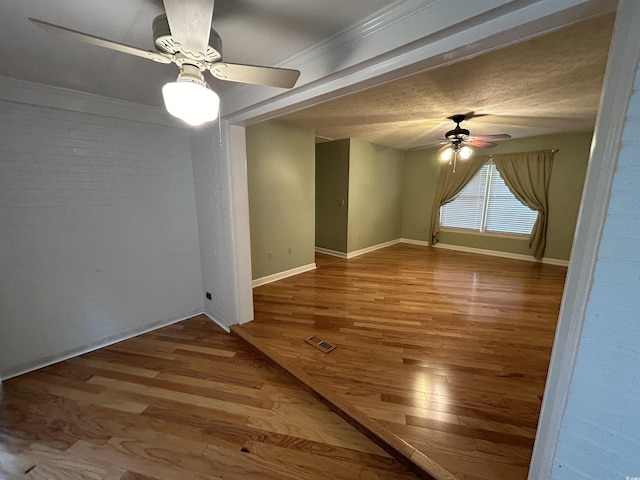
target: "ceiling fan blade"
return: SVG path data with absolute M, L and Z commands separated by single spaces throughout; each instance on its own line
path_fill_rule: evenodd
M 221 80 L 285 88 L 292 88 L 295 84 L 301 73 L 297 70 L 237 64 L 219 62 L 212 65 L 210 69 L 213 76 Z
M 486 116 L 491 114 L 486 114 L 476 113 L 473 111 L 472 111 L 465 114 L 465 120 L 468 120 L 472 118 L 477 118 Z
M 31 22 L 49 33 L 55 34 L 81 41 L 97 46 L 145 58 L 161 63 L 170 64 L 171 60 L 158 52 L 147 51 L 115 42 L 91 35 L 56 25 L 38 19 L 28 18 Z
M 209 39 L 214 7 L 214 0 L 163 0 L 164 5 L 168 21 L 172 36 L 176 42 L 180 43 L 182 53 L 195 58 L 193 59 L 201 59 L 205 57 L 206 52 Z
M 458 114 L 447 117 L 449 119 L 454 121 L 455 122 L 460 122 L 464 121 L 469 120 L 472 118 L 478 117 L 482 117 L 487 115 L 489 114 L 477 114 L 473 111 L 470 111 L 464 114 Z
M 434 146 L 434 144 L 424 144 L 426 145 L 421 145 L 408 148 L 407 151 L 412 151 L 425 149 L 430 148 Z M 445 150 L 450 147 L 451 147 L 451 143 L 447 141 L 448 142 L 439 142 L 441 143 L 445 143 L 442 147 L 437 150 L 437 154 Z
M 479 135 L 474 137 L 475 139 L 482 140 L 493 140 L 508 139 L 512 137 L 508 134 L 494 134 L 492 135 Z
M 497 146 L 497 144 L 496 143 L 483 141 L 476 138 L 476 139 L 473 140 L 468 142 L 465 142 L 466 144 L 471 146 L 483 148 L 491 148 Z

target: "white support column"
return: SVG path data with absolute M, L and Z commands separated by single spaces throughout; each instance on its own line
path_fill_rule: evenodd
M 551 478 L 553 464 L 563 418 L 569 395 L 588 302 L 593 282 L 593 278 L 601 236 L 608 207 L 613 176 L 617 164 L 629 100 L 633 90 L 635 77 L 640 58 L 640 3 L 635 0 L 621 0 L 619 8 L 607 68 L 583 196 L 571 257 L 556 334 L 529 475 L 529 480 L 542 480 Z
M 229 149 L 229 158 L 231 169 L 234 238 L 235 246 L 234 250 L 236 267 L 237 296 L 239 323 L 246 323 L 254 319 L 252 288 L 251 257 L 249 209 L 245 128 L 239 126 L 227 126 Z

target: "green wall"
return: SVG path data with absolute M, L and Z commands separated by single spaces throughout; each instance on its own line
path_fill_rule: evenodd
M 440 163 L 433 160 L 436 150 L 418 150 L 405 152 L 405 172 L 402 219 L 401 237 L 404 238 L 429 242 L 428 225 L 433 206 L 434 194 L 440 171 Z
M 503 141 L 487 153 L 505 153 L 555 149 L 559 150 L 555 155 L 549 190 L 549 218 L 545 258 L 568 260 L 573 239 L 589 155 L 592 132 L 543 136 Z M 402 237 L 420 240 L 427 240 L 427 230 L 433 204 L 433 199 L 439 168 L 436 149 L 407 152 L 403 210 Z M 440 243 L 447 244 L 530 255 L 527 239 L 451 232 L 440 232 Z
M 315 246 L 340 252 L 347 253 L 348 200 L 349 192 L 349 159 L 350 139 L 334 141 L 316 144 L 316 162 L 315 166 L 316 178 L 316 209 Z
M 251 235 L 252 275 L 254 279 L 314 263 L 315 257 L 315 151 L 313 130 L 293 126 L 276 120 L 272 120 L 246 128 L 246 143 Z
M 349 157 L 348 235 L 347 243 L 348 253 L 382 243 L 400 238 L 402 219 L 402 202 L 405 171 L 404 151 L 373 144 L 357 139 L 351 139 Z
M 314 131 L 273 120 L 246 128 L 253 279 L 259 278 L 313 263 L 315 246 L 346 253 L 402 238 L 429 241 L 427 232 L 440 166 L 435 149 L 406 152 L 369 143 L 358 139 L 342 140 L 314 145 Z M 572 243 L 587 165 L 592 134 L 588 132 L 503 141 L 489 153 L 504 153 L 559 148 L 555 156 L 549 192 L 549 217 L 546 258 L 568 260 Z M 530 255 L 527 239 L 451 232 L 440 232 L 441 243 L 462 246 Z

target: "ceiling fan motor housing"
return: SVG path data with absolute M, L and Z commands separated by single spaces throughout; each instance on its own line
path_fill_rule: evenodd
M 181 51 L 179 43 L 173 38 L 166 15 L 162 14 L 155 18 L 152 25 L 154 44 L 158 51 L 172 55 L 180 54 L 184 55 Z M 204 53 L 204 58 L 194 58 L 190 59 L 185 56 L 185 60 L 188 62 L 192 60 L 209 63 L 213 63 L 221 61 L 222 57 L 222 42 L 220 37 L 215 30 L 211 27 L 207 49 Z M 179 58 L 175 62 L 180 65 Z M 203 69 L 206 67 L 203 64 Z
M 444 135 L 448 139 L 460 139 L 464 137 L 468 137 L 470 135 L 470 131 L 467 129 L 463 129 L 458 126 L 454 129 L 449 131 Z
M 203 87 L 208 88 L 208 86 L 200 69 L 196 66 L 185 63 L 180 67 L 180 73 L 178 77 L 177 82 L 188 82 L 195 83 Z
M 470 112 L 469 114 L 458 114 L 448 117 L 450 119 L 457 125 L 453 130 L 448 131 L 445 135 L 446 138 L 453 141 L 453 140 L 458 139 L 461 141 L 470 135 L 470 130 L 466 129 L 460 127 L 460 123 L 469 117 L 470 118 L 474 112 Z

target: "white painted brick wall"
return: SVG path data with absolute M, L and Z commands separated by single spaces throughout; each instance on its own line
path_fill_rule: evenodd
M 622 147 L 615 174 L 588 307 L 568 404 L 561 428 L 561 433 L 554 463 L 553 478 L 560 480 L 587 479 L 602 480 L 625 479 L 629 477 L 640 477 L 640 68 L 636 76 L 634 93 L 630 102 L 623 134 Z
M 191 142 L 193 165 L 193 175 L 195 187 L 200 253 L 202 269 L 202 281 L 204 290 L 212 293 L 212 300 L 205 300 L 205 312 L 226 327 L 239 322 L 239 311 L 236 287 L 236 272 L 232 218 L 233 212 L 231 189 L 230 166 L 222 153 L 219 143 L 217 124 L 191 132 Z
M 157 324 L 177 319 L 202 311 L 203 299 L 189 135 L 188 130 L 0 100 L 0 375 L 6 377 L 70 354 Z

